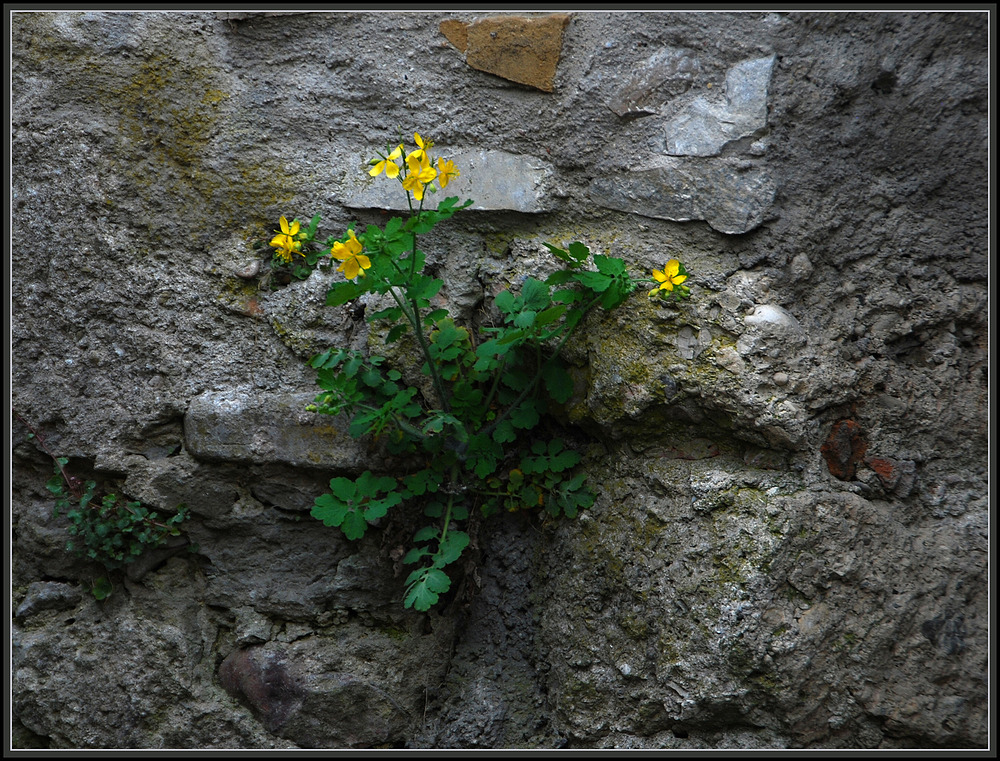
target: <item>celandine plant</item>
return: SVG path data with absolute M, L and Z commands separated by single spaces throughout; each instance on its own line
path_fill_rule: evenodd
M 418 462 L 422 465 L 386 475 L 366 471 L 357 478 L 334 477 L 327 492 L 316 499 L 311 514 L 328 526 L 340 528 L 348 539 L 360 539 L 372 523 L 400 504 L 420 509 L 429 522 L 417 531 L 403 563 L 416 566 L 406 579 L 405 606 L 426 612 L 452 584 L 446 568 L 459 559 L 471 540 L 464 528 L 474 510 L 486 517 L 498 512 L 537 509 L 553 517 L 572 517 L 595 502 L 584 473 L 575 470 L 582 457 L 559 438 L 543 439 L 537 429 L 550 407 L 568 402 L 573 390 L 573 381 L 560 357 L 561 349 L 590 310 L 619 308 L 642 281 L 654 283 L 650 298 L 688 298 L 687 274 L 678 260 L 671 260 L 650 279 L 632 280 L 621 258 L 593 254 L 579 241 L 564 248 L 545 244 L 565 266 L 544 280 L 527 277 L 518 293 L 504 290 L 494 298 L 503 323 L 481 328 L 475 341 L 469 328 L 457 324 L 447 309 L 431 306 L 444 282 L 425 273 L 425 258 L 417 239 L 473 202 L 448 196 L 433 209 L 424 208 L 428 193 L 443 191 L 459 173 L 452 161 L 430 156 L 433 144 L 415 133 L 416 148 L 405 155 L 402 143 L 371 160 L 369 174 L 400 182 L 412 213 L 407 219 L 391 218 L 383 229 L 370 224 L 362 233 L 350 226 L 345 235 L 316 244 L 317 215 L 307 227 L 283 217 L 272 243 L 275 265 L 292 266 L 300 277 L 335 260 L 345 279 L 328 290 L 327 306 L 345 305 L 365 294 L 388 295 L 389 305 L 365 318 L 383 328 L 386 346 L 411 335 L 430 383 L 425 393 L 406 382 L 385 357 L 339 348 L 331 348 L 310 360 L 323 390 L 309 409 L 325 414 L 349 413 L 351 436 L 378 435 L 400 463 Z
M 29 430 L 28 436 L 54 461 L 54 473 L 45 486 L 55 497 L 54 518 L 64 512 L 70 523 L 68 531 L 75 538 L 67 541 L 65 549 L 79 557 L 101 563 L 109 573 L 94 580 L 91 590 L 96 599 L 103 600 L 113 592 L 110 572 L 123 569 L 138 558 L 146 550 L 163 546 L 170 537 L 180 536 L 180 524 L 188 517 L 188 508 L 182 504 L 172 516 L 161 517 L 137 501 L 129 501 L 117 493 L 101 493 L 95 480 L 83 480 L 67 471 L 68 458 L 56 456 L 49 450 L 41 436 L 16 410 L 12 413 Z M 191 552 L 197 551 L 197 545 L 188 545 Z

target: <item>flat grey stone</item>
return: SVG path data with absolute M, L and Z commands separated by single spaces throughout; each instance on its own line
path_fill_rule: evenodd
M 638 67 L 635 72 L 607 104 L 618 116 L 652 114 L 668 99 L 686 91 L 700 72 L 700 63 L 692 51 L 684 49 L 665 47 Z
M 363 465 L 367 453 L 363 445 L 349 435 L 347 418 L 326 416 L 304 410 L 316 397 L 311 393 L 258 396 L 244 390 L 206 392 L 192 401 L 185 416 L 185 439 L 187 448 L 194 458 L 238 462 L 276 462 L 305 467 L 319 468 L 354 469 Z
M 475 202 L 468 209 L 492 211 L 501 210 L 534 213 L 546 211 L 547 181 L 553 172 L 547 163 L 534 157 L 511 154 L 503 151 L 479 150 L 449 153 L 432 149 L 431 158 L 442 157 L 453 161 L 460 174 L 443 189 L 438 188 L 434 193 L 424 193 L 424 208 L 435 208 L 445 197 L 458 196 L 461 202 L 470 197 Z M 384 174 L 374 178 L 351 171 L 345 178 L 343 187 L 344 197 L 338 200 L 346 206 L 353 208 L 375 208 L 402 211 L 408 211 L 407 195 L 397 180 L 388 178 Z
M 753 134 L 767 125 L 768 88 L 775 59 L 773 55 L 768 57 L 744 61 L 731 68 L 727 74 L 725 86 L 725 101 L 721 102 L 704 97 L 698 97 L 669 122 L 666 127 L 666 153 L 676 156 L 717 156 L 727 143 Z
M 28 587 L 27 593 L 14 614 L 18 618 L 32 615 L 44 610 L 63 609 L 71 608 L 79 602 L 81 597 L 79 586 L 56 582 L 32 582 Z
M 715 230 L 729 234 L 741 234 L 749 231 L 761 224 L 775 197 L 776 185 L 770 173 L 758 163 L 746 160 L 702 160 L 659 157 L 621 177 L 602 177 L 595 179 L 590 188 L 591 197 L 602 206 L 654 218 L 676 221 L 704 220 Z

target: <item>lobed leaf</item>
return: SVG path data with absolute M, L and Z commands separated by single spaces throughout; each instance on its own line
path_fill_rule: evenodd
M 465 532 L 453 530 L 449 532 L 444 541 L 440 543 L 435 559 L 435 565 L 442 566 L 450 564 L 459 558 L 463 551 L 468 545 L 470 541 L 469 535 Z
M 419 611 L 425 611 L 437 603 L 440 594 L 445 592 L 450 588 L 451 582 L 448 576 L 438 568 L 431 567 L 414 571 L 407 579 L 408 588 L 404 600 L 404 606 L 408 608 L 412 607 Z

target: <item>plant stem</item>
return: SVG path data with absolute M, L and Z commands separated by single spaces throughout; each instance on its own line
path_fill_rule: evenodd
M 74 498 L 79 499 L 83 496 L 79 489 L 79 479 L 74 478 L 69 475 L 63 466 L 58 457 L 51 452 L 46 445 L 43 438 L 16 410 L 12 408 L 12 413 L 32 434 L 42 449 L 56 464 L 64 481 L 69 488 Z
M 444 544 L 449 529 L 453 504 L 455 496 L 453 492 L 449 492 L 448 502 L 446 508 L 440 541 L 438 546 L 439 550 Z M 453 463 L 451 467 L 450 480 L 451 483 L 457 483 L 459 474 L 457 463 Z
M 422 352 L 426 360 L 431 373 L 432 382 L 439 396 L 442 407 L 446 412 L 450 412 L 450 402 L 436 364 L 430 355 L 427 340 L 423 333 L 419 318 L 419 308 L 415 300 L 411 298 L 405 301 L 396 293 L 395 289 L 390 288 L 390 293 L 397 305 L 402 311 L 413 328 Z

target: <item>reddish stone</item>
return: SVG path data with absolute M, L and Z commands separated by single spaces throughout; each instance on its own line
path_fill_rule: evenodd
M 548 92 L 553 92 L 556 69 L 561 53 L 563 30 L 571 18 L 566 14 L 555 14 L 540 18 L 530 18 L 515 16 L 505 16 L 479 20 L 468 24 L 455 20 L 442 21 L 438 28 L 454 46 L 466 54 L 466 63 L 473 68 Z
M 821 452 L 832 475 L 841 480 L 854 480 L 858 464 L 864 457 L 867 447 L 861 427 L 856 421 L 845 419 L 835 423 L 827 440 L 821 447 Z
M 445 36 L 458 50 L 464 54 L 468 46 L 468 24 L 457 20 L 452 19 L 443 21 L 439 24 L 439 29 Z
M 879 479 L 886 488 L 892 488 L 898 480 L 898 474 L 892 460 L 872 457 L 873 458 L 867 458 L 866 463 L 875 472 Z
M 905 460 L 901 461 L 890 458 L 867 457 L 865 462 L 875 473 L 884 489 L 889 492 L 894 492 L 897 496 L 906 497 L 912 489 L 915 481 L 916 466 L 914 462 Z
M 276 732 L 282 727 L 301 705 L 303 693 L 301 686 L 288 670 L 282 653 L 255 647 L 247 650 L 240 650 L 230 654 L 222 663 L 219 670 L 219 678 L 223 687 L 229 694 L 246 703 L 270 732 Z

